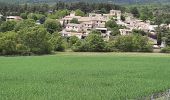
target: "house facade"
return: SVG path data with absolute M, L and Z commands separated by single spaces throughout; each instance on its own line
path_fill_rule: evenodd
M 71 36 L 75 35 L 80 38 L 88 35 L 91 31 L 91 30 L 96 29 L 102 32 L 102 36 L 108 38 L 110 34 L 108 33 L 110 33 L 107 29 L 106 27 L 105 29 L 105 23 L 111 19 L 109 18 L 111 18 L 115 17 L 118 21 L 119 20 L 121 15 L 121 11 L 115 10 L 111 10 L 109 14 L 103 14 L 89 13 L 88 16 L 84 17 L 78 16 L 75 15 L 75 12 L 71 12 L 70 15 L 66 16 L 60 20 L 61 25 L 62 25 L 66 28 L 61 32 L 63 35 L 64 36 Z M 79 22 L 81 24 L 73 24 L 69 22 L 74 18 L 76 18 Z
M 14 21 L 12 20 L 19 21 L 23 19 L 19 16 L 7 16 L 6 19 L 6 21 Z

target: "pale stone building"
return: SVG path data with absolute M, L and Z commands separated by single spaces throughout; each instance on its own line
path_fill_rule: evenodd
M 23 19 L 19 16 L 7 16 L 6 19 L 6 21 L 13 21 L 11 20 L 19 21 Z
M 102 32 L 102 36 L 108 39 L 110 34 L 110 30 L 109 32 L 107 28 L 105 28 L 105 23 L 111 19 L 109 18 L 113 18 L 113 17 L 117 19 L 118 20 L 120 20 L 121 16 L 121 11 L 117 10 L 111 10 L 109 14 L 104 14 L 88 13 L 90 14 L 86 17 L 77 16 L 76 17 L 75 12 L 71 12 L 70 15 L 66 16 L 60 20 L 60 23 L 66 28 L 61 32 L 63 35 L 64 36 L 71 36 L 75 35 L 80 38 L 88 35 L 91 31 L 91 30 L 95 29 L 100 31 Z M 69 22 L 74 18 L 76 18 L 78 20 L 80 24 L 73 24 Z

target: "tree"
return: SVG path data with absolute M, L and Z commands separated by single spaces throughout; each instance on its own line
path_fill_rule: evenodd
M 157 45 L 161 45 L 162 43 L 162 35 L 161 28 L 159 26 L 156 30 L 157 34 Z
M 21 21 L 17 23 L 14 30 L 17 32 L 18 31 L 22 29 L 23 29 L 36 26 L 35 23 L 36 22 L 32 19 L 28 19 Z
M 100 35 L 100 37 L 102 33 L 100 31 L 96 30 L 92 30 L 89 34 L 93 34 Z
M 62 30 L 62 26 L 61 26 L 60 22 L 57 21 L 52 19 L 47 19 L 44 24 L 44 26 L 47 30 L 49 33 L 54 33 L 55 31 L 59 31 L 58 32 Z
M 58 10 L 55 12 L 51 14 L 48 14 L 48 17 L 52 19 L 59 19 L 64 17 L 69 14 L 69 11 L 66 9 L 62 10 Z
M 127 20 L 126 19 L 124 15 L 121 15 L 121 20 L 123 21 Z
M 21 13 L 20 16 L 22 19 L 27 19 L 27 13 Z
M 139 12 L 141 12 L 140 17 L 143 21 L 150 20 L 154 19 L 153 18 L 153 13 L 147 8 L 149 7 L 143 7 L 141 11 Z
M 0 27 L 0 31 L 2 32 L 11 31 L 13 30 L 16 24 L 16 22 L 14 21 L 6 21 L 2 23 Z
M 151 52 L 152 50 L 152 48 L 150 44 L 149 45 L 149 41 L 147 37 L 144 37 L 140 35 L 131 35 L 127 36 L 118 36 L 114 41 L 114 47 L 116 47 L 119 51 L 128 52 Z
M 120 34 L 119 27 L 115 21 L 114 20 L 110 20 L 106 22 L 105 27 L 106 27 L 111 31 L 110 35 L 113 36 L 119 35 Z
M 120 35 L 120 32 L 118 27 L 113 27 L 115 28 L 108 29 L 111 31 L 110 35 L 112 36 L 116 36 Z
M 107 12 L 105 8 L 101 8 L 101 13 L 106 14 Z
M 38 18 L 36 14 L 32 13 L 28 14 L 27 18 L 29 19 L 33 19 L 34 21 L 38 20 Z
M 137 7 L 132 7 L 130 10 L 130 11 L 133 15 L 134 17 L 139 18 L 140 16 L 139 9 L 138 11 Z
M 64 51 L 65 48 L 64 43 L 63 37 L 58 33 L 56 32 L 57 33 L 53 33 L 51 38 L 50 41 L 52 44 L 54 52 L 55 51 Z
M 103 52 L 105 48 L 105 43 L 102 37 L 100 36 L 102 35 L 93 34 L 89 34 L 91 35 L 87 36 L 86 40 L 87 44 L 89 47 L 88 46 L 88 51 L 93 52 Z
M 71 23 L 79 24 L 79 22 L 77 18 L 73 18 L 70 22 Z
M 146 36 L 148 34 L 142 30 L 133 29 L 132 32 L 133 35 L 139 35 Z
M 78 8 L 75 12 L 75 15 L 78 16 L 83 16 L 81 17 L 85 16 L 85 13 L 79 9 Z
M 106 22 L 105 27 L 110 28 L 118 27 L 117 23 L 113 20 L 110 20 Z
M 50 39 L 49 35 L 50 36 L 46 30 L 46 29 L 40 26 L 34 26 L 36 27 L 31 27 L 20 30 L 18 33 L 20 37 L 19 38 L 21 42 L 22 43 L 29 48 L 29 51 L 35 54 L 49 54 L 52 50 L 52 45 L 49 41 Z
M 71 36 L 69 39 L 69 43 L 70 47 L 74 45 L 79 39 L 77 36 Z
M 17 35 L 18 37 L 17 33 L 9 31 L 7 32 L 5 32 L 2 36 L 1 34 L 0 41 L 0 54 L 6 55 L 10 55 L 18 53 L 17 52 L 16 48 L 17 42 Z
M 86 40 L 79 40 L 72 46 L 72 50 L 78 52 L 76 51 L 83 52 L 104 52 L 105 50 L 106 43 L 105 42 L 102 37 L 103 36 L 94 33 L 90 33 L 85 39 Z
M 169 30 L 166 34 L 166 40 L 165 41 L 167 46 L 170 46 L 170 32 Z

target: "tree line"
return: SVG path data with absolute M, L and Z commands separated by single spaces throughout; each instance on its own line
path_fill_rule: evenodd
M 33 19 L 26 19 L 18 22 L 14 21 L 7 21 L 3 22 L 0 26 L 0 54 L 3 55 L 28 55 L 39 54 L 37 55 L 45 54 L 49 54 L 56 51 L 64 51 L 70 48 L 71 49 L 76 52 L 114 52 L 112 51 L 119 52 L 151 52 L 152 50 L 152 46 L 151 46 L 147 37 L 142 35 L 139 33 L 133 34 L 135 35 L 126 36 L 122 36 L 116 32 L 113 36 L 109 41 L 104 41 L 103 37 L 102 36 L 100 31 L 94 30 L 84 39 L 80 39 L 75 36 L 68 37 L 64 37 L 58 32 L 62 30 L 62 27 L 59 22 L 53 19 L 46 19 L 44 23 L 40 25 L 35 24 L 35 20 Z M 109 23 L 111 21 L 107 22 L 106 27 L 114 28 L 119 26 L 115 26 Z
M 34 12 L 44 14 L 48 12 L 49 10 L 55 12 L 53 11 L 66 9 L 69 10 L 74 10 L 79 9 L 86 13 L 89 13 L 90 12 L 105 9 L 102 11 L 108 12 L 112 9 L 122 10 L 122 12 L 125 8 L 121 6 L 115 4 L 101 3 L 92 3 L 82 2 L 78 2 L 70 3 L 64 2 L 58 1 L 60 2 L 55 2 L 57 3 L 53 5 L 49 5 L 45 3 L 41 4 L 25 4 L 21 5 L 17 4 L 12 4 L 4 3 L 0 2 L 0 14 L 1 12 L 4 16 L 15 15 L 21 15 L 19 14 L 27 12 L 32 13 L 36 13 Z

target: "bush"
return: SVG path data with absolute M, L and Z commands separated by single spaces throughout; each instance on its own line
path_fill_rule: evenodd
M 69 46 L 71 47 L 80 39 L 76 36 L 71 36 L 69 39 Z
M 162 49 L 161 50 L 162 53 L 170 53 L 170 47 L 168 47 L 170 46 L 166 47 Z
M 4 32 L 11 31 L 15 28 L 16 22 L 14 21 L 7 21 L 3 22 L 0 26 L 0 32 Z
M 30 51 L 31 52 L 35 54 L 47 54 L 51 53 L 52 49 L 52 45 L 49 41 L 50 37 L 49 38 L 49 34 L 46 30 L 46 29 L 40 26 L 35 26 L 37 27 L 31 27 L 26 29 L 26 28 L 18 32 L 19 33 L 19 37 L 21 38 L 19 38 L 22 44 L 26 46 Z
M 117 37 L 114 41 L 115 41 L 115 44 L 114 44 L 116 48 L 120 51 L 127 52 L 150 52 L 152 51 L 152 47 L 149 43 L 149 41 L 147 37 L 144 37 L 140 35 L 132 35 L 128 36 L 121 36 Z
M 58 33 L 54 33 L 51 38 L 50 41 L 51 45 L 52 44 L 54 52 L 55 51 L 64 51 L 65 48 L 64 41 L 63 37 Z
M 77 18 L 73 18 L 70 22 L 70 23 L 79 24 L 79 22 Z
M 52 19 L 47 19 L 44 24 L 44 26 L 47 30 L 49 33 L 54 33 L 55 31 L 59 31 L 58 32 L 62 30 L 62 26 L 61 26 L 60 22 L 57 21 Z
M 32 19 L 28 19 L 21 21 L 18 23 L 16 25 L 14 30 L 17 32 L 17 31 L 22 30 L 25 28 L 33 27 L 36 26 L 35 23 L 36 22 Z
M 10 55 L 18 53 L 17 52 L 16 46 L 17 44 L 17 36 L 18 34 L 14 32 L 9 32 L 11 31 L 5 33 L 2 35 L 1 33 L 0 42 L 0 54 L 5 55 Z
M 94 34 L 90 34 L 84 39 L 86 40 L 80 40 L 75 43 L 72 48 L 72 50 L 78 52 L 78 51 L 81 52 L 104 52 L 106 47 L 105 48 L 106 44 L 102 37 L 100 36 L 102 35 Z

